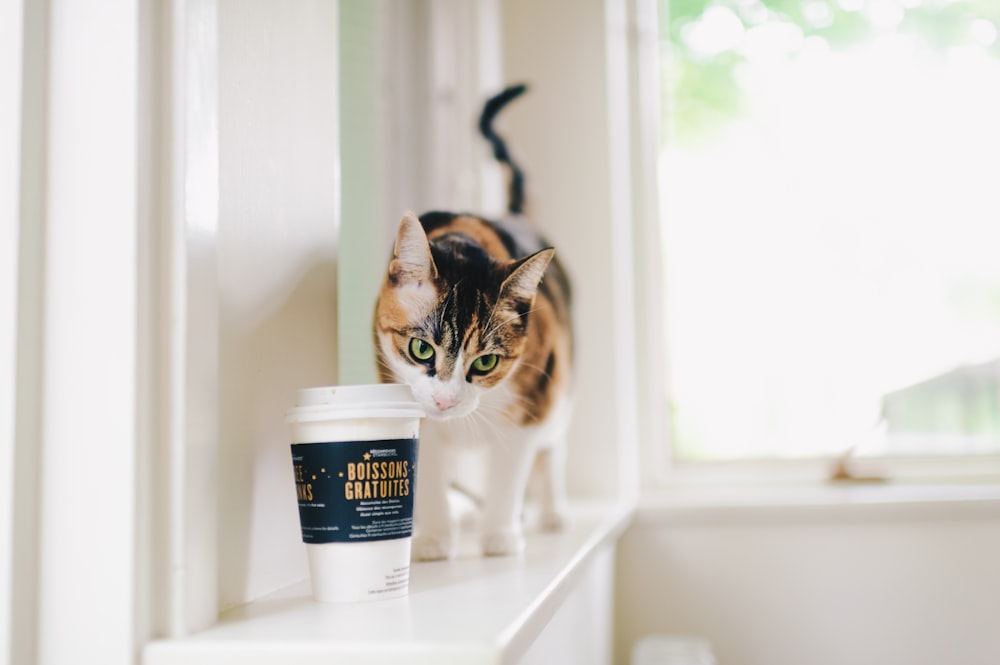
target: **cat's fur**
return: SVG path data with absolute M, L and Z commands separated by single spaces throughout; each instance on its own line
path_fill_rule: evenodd
M 485 103 L 479 127 L 510 174 L 509 217 L 494 222 L 475 215 L 431 211 L 418 218 L 408 212 L 400 222 L 391 263 L 377 303 L 374 329 L 381 381 L 407 383 L 429 416 L 422 424 L 415 503 L 414 559 L 446 559 L 454 555 L 456 536 L 447 501 L 448 486 L 455 481 L 452 460 L 457 447 L 478 446 L 488 455 L 488 475 L 481 515 L 483 552 L 489 555 L 518 554 L 524 547 L 521 518 L 525 489 L 533 468 L 538 477 L 540 521 L 543 528 L 559 528 L 564 521 L 563 459 L 572 385 L 572 344 L 568 279 L 547 244 L 521 215 L 524 197 L 522 173 L 491 126 L 498 111 L 526 89 L 515 85 Z

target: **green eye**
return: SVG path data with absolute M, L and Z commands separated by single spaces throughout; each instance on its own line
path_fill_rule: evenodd
M 409 351 L 412 357 L 417 361 L 425 363 L 431 360 L 434 356 L 435 352 L 432 346 L 424 340 L 417 338 L 411 338 L 409 345 Z
M 472 364 L 473 370 L 479 373 L 487 373 L 493 370 L 497 365 L 499 360 L 499 356 L 495 354 L 486 354 L 475 359 Z

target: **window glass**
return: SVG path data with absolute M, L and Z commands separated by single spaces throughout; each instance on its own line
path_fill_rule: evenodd
M 661 35 L 664 103 L 661 200 L 665 245 L 669 379 L 676 453 L 682 460 L 835 455 L 854 445 L 860 455 L 1000 453 L 1000 3 L 991 0 L 666 0 L 660 10 L 668 19 Z

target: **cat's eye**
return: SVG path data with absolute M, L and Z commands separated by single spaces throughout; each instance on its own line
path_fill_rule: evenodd
M 414 359 L 422 363 L 426 363 L 434 357 L 435 353 L 434 349 L 430 344 L 423 340 L 418 338 L 411 338 L 409 345 L 409 352 Z
M 493 370 L 497 365 L 499 360 L 499 356 L 495 354 L 488 354 L 477 357 L 472 364 L 472 369 L 478 373 L 487 373 Z

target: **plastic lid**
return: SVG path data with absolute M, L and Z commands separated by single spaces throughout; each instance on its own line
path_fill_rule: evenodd
M 338 419 L 383 417 L 390 418 L 421 418 L 425 416 L 424 411 L 414 399 L 409 387 L 404 384 L 375 384 L 371 385 L 333 386 L 301 389 L 297 395 L 297 406 L 289 409 L 286 415 L 287 423 Z

